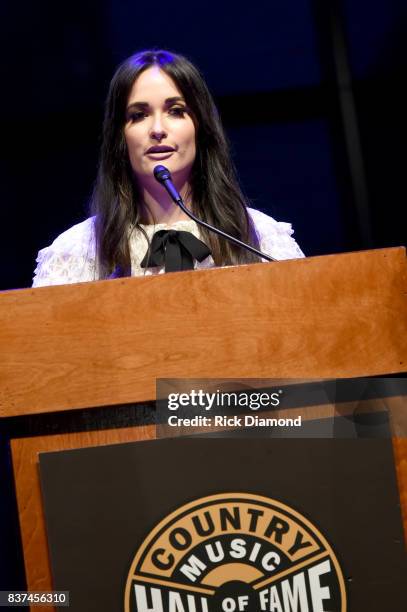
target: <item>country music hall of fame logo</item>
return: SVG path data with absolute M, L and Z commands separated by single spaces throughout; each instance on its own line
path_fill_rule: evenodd
M 325 538 L 305 517 L 283 503 L 263 496 L 241 493 L 226 493 L 201 498 L 179 508 L 161 521 L 149 534 L 139 548 L 131 565 L 125 588 L 125 612 L 317 612 L 330 611 L 345 612 L 347 608 L 344 578 L 335 554 Z

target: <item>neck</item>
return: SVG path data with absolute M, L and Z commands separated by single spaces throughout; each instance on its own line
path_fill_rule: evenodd
M 189 220 L 189 218 L 172 200 L 166 191 L 165 188 L 154 180 L 154 182 L 144 183 L 141 187 L 141 198 L 144 203 L 142 213 L 142 222 L 148 224 L 157 224 L 164 223 L 169 225 L 182 220 Z M 190 187 L 188 183 L 184 183 L 182 186 L 176 185 L 178 191 L 187 207 L 190 208 L 191 204 L 191 198 Z

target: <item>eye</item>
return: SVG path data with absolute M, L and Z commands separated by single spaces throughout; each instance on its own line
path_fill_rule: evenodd
M 184 117 L 186 113 L 187 115 L 188 110 L 186 107 L 176 106 L 172 107 L 168 111 L 170 115 L 176 117 Z
M 133 111 L 127 115 L 127 121 L 133 123 L 137 122 L 141 120 L 147 116 L 147 112 L 139 110 L 141 111 Z

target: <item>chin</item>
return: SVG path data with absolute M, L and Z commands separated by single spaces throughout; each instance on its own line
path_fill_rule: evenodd
M 146 166 L 134 172 L 141 182 L 146 179 L 153 177 L 154 168 L 159 165 L 163 166 L 168 169 L 173 177 L 174 181 L 183 183 L 188 182 L 192 171 L 193 161 L 189 163 L 181 164 L 176 160 L 169 158 L 165 160 L 153 160 Z

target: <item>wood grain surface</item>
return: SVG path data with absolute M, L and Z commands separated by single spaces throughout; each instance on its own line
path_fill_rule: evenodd
M 367 376 L 405 372 L 407 361 L 407 272 L 405 248 L 396 248 L 245 266 L 5 292 L 0 296 L 0 416 L 7 417 L 151 401 L 155 399 L 156 378 L 228 378 L 317 379 Z M 138 427 L 12 440 L 13 461 L 29 590 L 45 590 L 51 587 L 45 531 L 38 475 L 38 452 L 155 438 L 155 426 Z M 394 449 L 405 529 L 407 525 L 407 450 L 404 410 L 399 402 L 398 416 L 394 421 Z
M 6 292 L 0 295 L 0 345 L 8 348 L 0 354 L 0 416 L 4 416 L 154 400 L 156 378 L 224 377 L 305 378 L 353 377 L 406 371 L 407 358 L 407 280 L 405 250 L 398 248 L 218 269 Z

